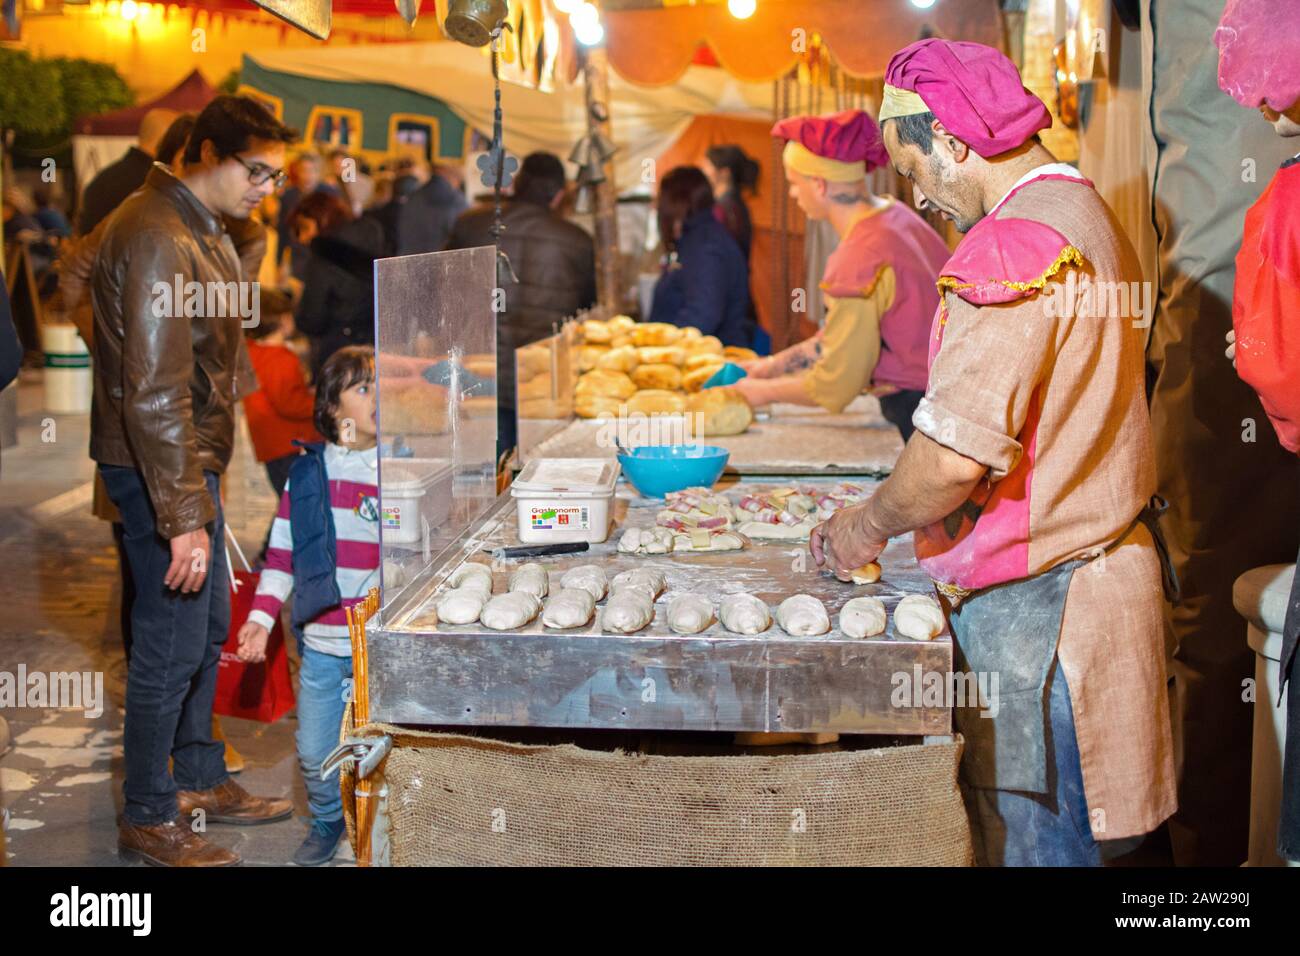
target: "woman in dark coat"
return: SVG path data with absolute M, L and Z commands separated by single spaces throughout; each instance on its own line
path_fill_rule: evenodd
M 295 313 L 295 325 L 311 340 L 311 365 L 313 380 L 329 356 L 346 345 L 374 345 L 373 262 L 385 254 L 385 236 L 381 223 L 369 216 L 354 218 L 346 202 L 332 193 L 317 191 L 302 199 L 291 214 L 288 225 L 303 245 L 310 245 L 302 296 Z
M 697 328 L 720 339 L 724 345 L 750 346 L 754 329 L 747 315 L 749 303 L 747 263 L 739 246 L 715 216 L 713 189 L 701 169 L 685 165 L 671 170 L 661 182 L 658 199 L 658 222 L 662 240 L 670 255 L 655 289 L 650 320 Z

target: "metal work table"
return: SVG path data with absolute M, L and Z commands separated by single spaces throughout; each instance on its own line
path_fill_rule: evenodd
M 625 527 L 651 527 L 663 501 L 642 498 L 624 481 L 619 484 L 610 539 L 582 554 L 541 559 L 556 590 L 562 572 L 578 564 L 599 563 L 610 578 L 622 570 L 652 565 L 665 573 L 669 587 L 656 604 L 654 622 L 635 635 L 601 634 L 596 618 L 586 629 L 546 630 L 538 619 L 517 631 L 495 632 L 480 626 L 417 625 L 450 573 L 468 559 L 493 566 L 496 593 L 504 592 L 509 571 L 521 562 L 492 562 L 492 549 L 517 543 L 513 499 L 505 493 L 461 539 L 367 623 L 371 720 L 400 724 L 769 732 L 780 731 L 915 735 L 950 734 L 950 710 L 940 706 L 896 706 L 890 702 L 900 674 L 911 684 L 923 674 L 949 674 L 953 649 L 947 631 L 929 643 L 896 638 L 893 632 L 892 608 L 908 593 L 932 593 L 930 581 L 915 562 L 910 537 L 893 541 L 882 557 L 883 580 L 859 587 L 839 582 L 814 566 L 805 542 L 757 542 L 742 552 L 642 556 L 617 554 L 615 544 Z M 693 590 L 717 602 L 722 594 L 744 590 L 766 601 L 774 618 L 778 602 L 795 593 L 811 593 L 825 602 L 835 628 L 822 638 L 792 638 L 773 623 L 765 634 L 749 637 L 729 633 L 716 622 L 700 635 L 678 636 L 666 627 L 666 605 L 674 595 Z M 877 639 L 847 639 L 838 630 L 838 610 L 848 598 L 870 593 L 882 599 L 890 612 L 889 629 Z M 793 482 L 830 488 L 839 479 L 823 477 L 720 483 L 717 489 L 737 500 L 741 493 Z

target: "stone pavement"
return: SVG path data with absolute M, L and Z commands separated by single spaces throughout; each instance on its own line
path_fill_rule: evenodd
M 0 796 L 7 819 L 7 864 L 17 866 L 121 866 L 116 853 L 116 819 L 122 805 L 122 710 L 126 666 L 120 642 L 118 569 L 110 528 L 90 513 L 92 465 L 87 456 L 89 415 L 47 415 L 41 408 L 43 393 L 39 375 L 25 372 L 19 388 L 19 445 L 0 452 L 0 578 L 5 607 L 0 613 L 0 674 L 82 672 L 103 676 L 102 711 L 0 706 L 14 739 L 14 749 L 0 760 Z M 306 833 L 306 800 L 294 750 L 295 719 L 292 712 L 271 725 L 233 719 L 221 721 L 226 735 L 247 761 L 239 782 L 256 795 L 293 797 L 297 813 L 289 820 L 258 827 L 210 826 L 207 837 L 242 854 L 247 865 L 285 865 Z M 256 553 L 274 508 L 273 494 L 260 466 L 253 460 L 243 425 L 226 483 L 226 516 L 247 554 Z M 351 865 L 351 851 L 344 845 L 334 865 Z

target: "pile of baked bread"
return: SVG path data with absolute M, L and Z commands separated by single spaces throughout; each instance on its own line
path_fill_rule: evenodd
M 574 411 L 582 418 L 614 418 L 641 415 L 694 414 L 703 435 L 734 435 L 745 431 L 753 420 L 752 410 L 741 395 L 728 387 L 701 388 L 727 361 L 740 362 L 758 357 L 751 349 L 723 345 L 716 337 L 702 334 L 699 329 L 662 323 L 638 323 L 622 314 L 606 320 L 587 320 L 579 326 L 582 340 L 576 352 L 578 377 L 574 394 Z

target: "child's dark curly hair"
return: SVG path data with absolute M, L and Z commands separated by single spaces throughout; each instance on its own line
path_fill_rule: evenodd
M 340 438 L 336 417 L 338 413 L 340 396 L 343 391 L 362 383 L 373 383 L 375 378 L 374 351 L 371 346 L 347 346 L 332 354 L 325 363 L 317 379 L 314 412 L 314 423 L 318 432 L 330 442 L 337 444 Z

